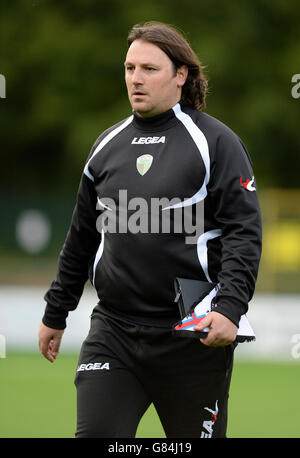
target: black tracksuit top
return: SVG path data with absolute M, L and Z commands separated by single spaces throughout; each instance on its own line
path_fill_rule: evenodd
M 168 326 L 178 321 L 179 316 L 174 297 L 174 278 L 181 277 L 216 282 L 221 286 L 216 298 L 217 310 L 238 325 L 240 316 L 248 311 L 248 303 L 253 296 L 261 252 L 261 217 L 252 167 L 248 152 L 236 134 L 221 122 L 209 115 L 180 102 L 168 111 L 152 118 L 141 118 L 136 113 L 108 129 L 99 136 L 92 148 L 83 172 L 70 227 L 59 258 L 57 277 L 45 295 L 47 305 L 43 319 L 43 324 L 56 329 L 65 329 L 68 312 L 76 308 L 88 277 L 95 287 L 99 300 L 97 307 L 104 313 L 137 323 L 158 326 Z M 183 223 L 181 233 L 173 227 L 178 214 L 190 210 L 190 222 L 198 224 L 200 229 L 193 243 L 187 243 L 187 234 Z M 168 215 L 170 229 L 162 230 L 162 214 Z M 155 213 L 152 201 L 163 203 Z M 204 208 L 203 218 L 197 217 L 197 208 Z M 153 230 L 150 221 L 161 222 Z M 143 158 L 148 165 L 143 169 Z

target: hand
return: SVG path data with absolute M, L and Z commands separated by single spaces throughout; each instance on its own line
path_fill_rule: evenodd
M 195 326 L 194 331 L 201 331 L 207 327 L 210 327 L 207 337 L 199 339 L 203 344 L 209 346 L 225 346 L 230 344 L 235 340 L 238 329 L 236 325 L 230 320 L 225 316 L 220 313 L 212 311 Z
M 58 355 L 62 337 L 65 330 L 59 330 L 48 327 L 42 323 L 41 323 L 38 335 L 39 339 L 39 347 L 40 351 L 46 359 L 53 363 Z

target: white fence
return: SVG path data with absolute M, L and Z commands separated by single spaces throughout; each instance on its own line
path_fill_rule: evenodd
M 240 344 L 236 352 L 236 359 L 268 359 L 292 362 L 300 362 L 300 296 L 294 295 L 262 295 L 257 294 L 249 305 L 248 317 L 256 334 L 256 342 Z M 43 315 L 45 304 L 43 296 L 47 288 L 15 287 L 0 287 L 0 357 L 9 357 L 9 352 L 18 351 L 38 351 L 37 335 L 40 322 Z M 78 353 L 82 342 L 88 332 L 90 321 L 90 315 L 97 302 L 96 294 L 91 288 L 87 287 L 77 309 L 69 314 L 68 320 L 61 347 L 61 351 Z

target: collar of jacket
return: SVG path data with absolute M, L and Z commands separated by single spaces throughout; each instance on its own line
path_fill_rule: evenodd
M 168 110 L 162 113 L 152 117 L 146 118 L 141 117 L 135 112 L 133 112 L 133 125 L 138 129 L 145 131 L 155 131 L 164 130 L 171 127 L 177 122 L 173 107 Z M 181 102 L 178 103 L 182 106 Z

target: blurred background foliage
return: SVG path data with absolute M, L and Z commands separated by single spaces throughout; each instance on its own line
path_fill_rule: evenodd
M 125 85 L 123 64 L 127 48 L 126 37 L 133 24 L 150 20 L 164 21 L 182 30 L 205 66 L 209 82 L 209 94 L 207 98 L 207 112 L 224 122 L 238 134 L 246 145 L 252 158 L 266 224 L 266 235 L 271 229 L 274 240 L 278 240 L 278 230 L 281 234 L 283 259 L 279 254 L 275 261 L 266 255 L 266 269 L 280 268 L 286 256 L 286 235 L 291 233 L 295 240 L 289 249 L 286 273 L 298 292 L 300 282 L 295 281 L 299 272 L 300 254 L 295 247 L 300 246 L 299 233 L 299 195 L 293 191 L 299 187 L 300 149 L 299 120 L 300 100 L 292 97 L 292 76 L 300 72 L 300 4 L 298 0 L 254 0 L 250 1 L 220 0 L 156 0 L 141 2 L 121 0 L 2 0 L 0 14 L 0 73 L 6 77 L 6 98 L 0 100 L 1 143 L 0 148 L 2 170 L 0 186 L 1 223 L 0 234 L 0 253 L 5 261 L 0 268 L 1 283 L 30 281 L 28 265 L 37 265 L 42 258 L 54 260 L 63 241 L 71 215 L 78 184 L 85 160 L 94 141 L 102 131 L 130 114 Z M 43 250 L 27 250 L 17 241 L 16 228 L 21 213 L 28 208 L 43 211 L 51 225 L 51 231 Z M 277 228 L 281 210 L 286 208 L 286 202 L 290 203 L 291 210 L 285 217 L 288 232 Z M 274 189 L 283 189 L 289 192 L 280 204 Z M 264 277 L 267 290 L 278 283 L 273 274 L 272 281 Z M 16 267 L 19 257 L 26 269 Z M 38 264 L 39 274 L 43 271 L 43 264 Z M 282 285 L 286 285 L 286 277 L 282 276 Z M 37 281 L 39 275 L 30 275 Z

